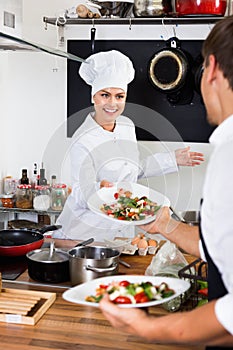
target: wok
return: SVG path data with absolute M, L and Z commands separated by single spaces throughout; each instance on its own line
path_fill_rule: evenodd
M 16 229 L 0 230 L 0 256 L 21 256 L 26 255 L 30 251 L 40 248 L 44 242 L 44 238 L 43 234 L 49 231 L 53 231 L 62 227 L 59 225 L 50 225 L 41 228 L 37 230 L 25 229 Z

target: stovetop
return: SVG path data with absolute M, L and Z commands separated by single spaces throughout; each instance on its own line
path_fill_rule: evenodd
M 14 280 L 20 275 L 27 269 L 27 261 L 25 256 L 15 257 L 11 257 L 1 256 L 0 259 L 0 271 L 2 275 L 2 279 L 9 280 Z
M 27 260 L 26 256 L 13 257 L 1 256 L 0 257 L 0 271 L 2 275 L 2 279 L 9 280 L 14 280 L 18 277 L 26 270 L 28 266 L 27 264 Z M 41 248 L 44 248 L 49 247 L 49 243 L 45 242 L 44 242 Z

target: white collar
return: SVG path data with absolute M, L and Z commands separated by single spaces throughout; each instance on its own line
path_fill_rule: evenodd
M 229 141 L 229 140 L 233 139 L 233 114 L 226 119 L 214 130 L 209 139 L 209 141 L 212 145 L 216 146 Z

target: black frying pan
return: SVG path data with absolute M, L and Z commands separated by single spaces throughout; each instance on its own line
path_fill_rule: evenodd
M 43 233 L 56 230 L 62 227 L 59 225 L 53 225 L 47 226 L 41 228 L 37 230 L 22 229 L 18 229 L 0 230 L 0 256 L 19 256 L 26 255 L 29 251 L 40 248 L 44 242 L 44 238 Z
M 180 43 L 178 38 L 174 37 L 166 41 L 166 47 L 154 54 L 152 58 L 149 63 L 149 67 L 148 72 L 151 83 L 159 90 L 166 93 L 170 93 L 178 90 L 182 88 L 186 80 L 187 75 L 189 70 L 189 61 L 187 57 L 185 52 L 180 48 Z

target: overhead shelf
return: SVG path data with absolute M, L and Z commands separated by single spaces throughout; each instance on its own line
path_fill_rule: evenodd
M 47 24 L 62 26 L 67 25 L 90 25 L 94 23 L 97 25 L 108 25 L 112 24 L 117 25 L 128 25 L 129 23 L 133 25 L 153 25 L 170 24 L 174 25 L 179 24 L 189 25 L 198 24 L 211 24 L 215 23 L 225 17 L 217 16 L 202 16 L 198 17 L 190 16 L 188 17 L 145 17 L 146 18 L 138 17 L 116 18 L 91 18 L 93 19 L 85 18 L 62 18 L 62 22 L 59 21 L 58 18 L 50 17 L 43 17 L 43 21 Z

